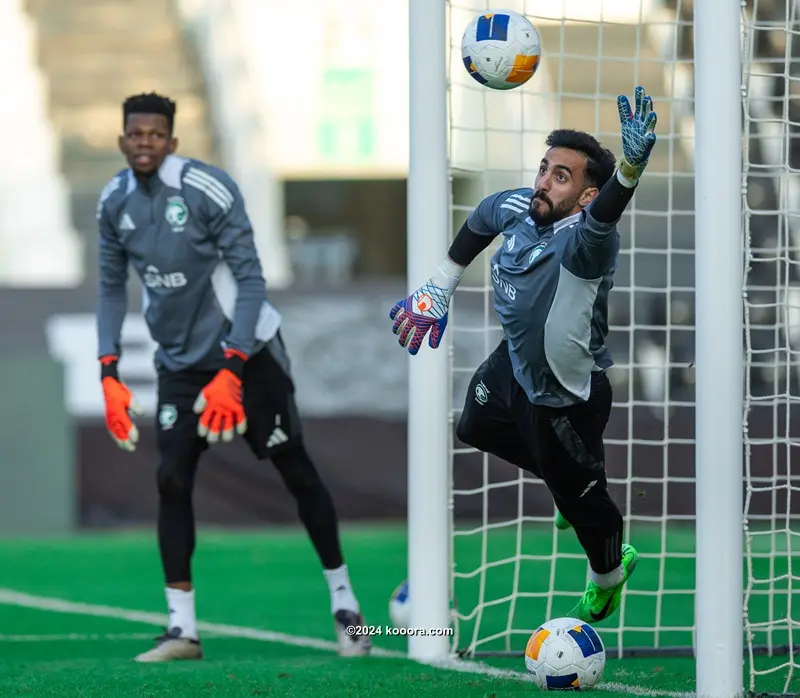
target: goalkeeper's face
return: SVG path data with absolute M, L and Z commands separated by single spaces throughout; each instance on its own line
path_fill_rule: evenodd
M 593 186 L 587 186 L 585 179 L 587 158 L 582 152 L 563 147 L 552 147 L 545 155 L 541 162 L 535 183 L 529 212 L 532 220 L 539 226 L 546 226 L 579 212 L 597 195 L 598 189 Z
M 119 137 L 119 147 L 132 170 L 138 175 L 147 176 L 157 171 L 167 156 L 175 151 L 178 141 L 170 134 L 169 123 L 166 117 L 160 114 L 131 114 L 127 120 L 124 134 Z

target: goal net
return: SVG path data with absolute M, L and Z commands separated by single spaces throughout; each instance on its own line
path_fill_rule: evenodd
M 605 442 L 610 492 L 624 513 L 626 539 L 636 544 L 642 558 L 613 619 L 597 627 L 611 657 L 656 654 L 692 657 L 695 631 L 694 298 L 695 265 L 715 262 L 694 257 L 693 7 L 691 0 L 451 0 L 448 4 L 449 44 L 448 93 L 452 231 L 457 231 L 470 210 L 486 195 L 505 188 L 532 185 L 548 131 L 561 126 L 589 131 L 619 155 L 620 140 L 615 98 L 642 84 L 653 97 L 658 117 L 658 142 L 645 177 L 620 225 L 623 247 L 610 301 L 609 345 L 616 364 L 610 373 L 615 399 Z M 800 4 L 794 0 L 751 0 L 742 9 L 744 113 L 744 218 L 741 237 L 746 273 L 743 283 L 746 385 L 744 501 L 746 686 L 757 688 L 762 674 L 779 677 L 783 691 L 800 684 L 800 409 L 800 286 L 797 282 L 800 241 Z M 558 532 L 553 525 L 554 505 L 544 484 L 511 465 L 468 448 L 454 437 L 451 459 L 452 535 L 451 591 L 456 632 L 453 648 L 467 656 L 521 653 L 530 634 L 544 619 L 567 615 L 585 588 L 588 562 L 572 531 Z M 491 8 L 522 12 L 539 28 L 544 54 L 536 76 L 522 88 L 505 92 L 488 91 L 466 75 L 460 56 L 462 30 L 476 13 Z M 488 261 L 496 245 L 474 262 L 453 299 L 451 323 L 451 421 L 457 423 L 472 373 L 500 341 Z

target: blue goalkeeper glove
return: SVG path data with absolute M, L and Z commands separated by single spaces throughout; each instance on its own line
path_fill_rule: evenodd
M 646 168 L 650 154 L 656 142 L 656 136 L 654 132 L 657 121 L 657 116 L 653 109 L 652 98 L 646 94 L 643 87 L 637 86 L 635 90 L 635 108 L 632 112 L 628 98 L 621 94 L 617 100 L 621 128 L 623 155 L 619 165 L 619 172 L 632 186 L 638 181 Z
M 449 302 L 459 282 L 464 269 L 447 259 L 427 282 L 405 299 L 395 304 L 388 315 L 394 321 L 392 332 L 399 337 L 399 344 L 407 349 L 411 355 L 417 355 L 426 334 L 430 331 L 429 346 L 435 350 L 440 344 L 448 322 Z

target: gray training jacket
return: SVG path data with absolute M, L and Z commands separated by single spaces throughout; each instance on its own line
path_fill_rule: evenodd
M 605 341 L 608 331 L 608 298 L 618 262 L 620 238 L 616 223 L 602 223 L 593 218 L 590 205 L 582 212 L 541 228 L 534 223 L 529 214 L 533 188 L 520 188 L 496 193 L 485 198 L 469 215 L 467 222 L 472 232 L 493 237 L 503 234 L 503 243 L 491 258 L 491 273 L 494 290 L 494 306 L 508 342 L 509 354 L 516 378 L 532 404 L 562 407 L 586 401 L 590 397 L 592 372 L 608 369 L 613 363 Z
M 121 354 L 120 337 L 127 306 L 128 264 L 132 265 L 144 285 L 144 316 L 152 338 L 157 344 L 156 365 L 167 370 L 215 370 L 221 366 L 226 346 L 252 355 L 276 334 L 282 321 L 279 312 L 266 300 L 266 289 L 250 223 L 239 189 L 225 172 L 202 162 L 170 155 L 147 183 L 139 182 L 129 168 L 118 173 L 103 189 L 96 209 L 100 232 L 98 335 L 98 356 Z

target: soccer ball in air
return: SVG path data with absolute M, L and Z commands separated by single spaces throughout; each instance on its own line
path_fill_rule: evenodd
M 602 676 L 606 661 L 605 649 L 599 636 L 593 627 L 576 618 L 557 618 L 549 621 L 540 626 L 531 636 L 525 650 L 525 667 L 533 676 L 535 683 L 544 690 L 579 690 L 595 686 Z
M 513 11 L 501 10 L 476 16 L 468 25 L 462 37 L 462 56 L 465 68 L 476 81 L 489 88 L 499 90 L 507 90 L 515 88 L 527 82 L 535 74 L 541 59 L 541 44 L 538 32 L 532 23 L 522 15 Z
M 407 579 L 395 589 L 390 598 L 389 607 L 389 614 L 393 627 L 400 629 L 408 629 L 410 620 L 409 596 L 408 592 L 409 588 Z

